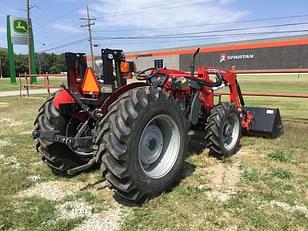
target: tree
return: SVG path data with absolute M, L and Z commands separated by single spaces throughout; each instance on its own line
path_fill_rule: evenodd
M 38 71 L 41 73 L 47 73 L 58 74 L 66 71 L 65 60 L 65 55 L 63 54 L 47 53 L 37 53 L 36 56 Z M 15 58 L 15 62 L 16 74 L 28 72 L 28 56 L 23 54 L 15 54 L 14 57 Z M 0 48 L 0 54 L 1 64 L 3 76 L 9 76 L 8 52 L 6 48 Z
M 9 76 L 9 72 L 8 57 L 8 50 L 5 48 L 0 48 L 0 55 L 1 63 L 2 75 L 6 77 L 7 76 Z
M 58 73 L 63 72 L 66 70 L 65 63 L 65 58 L 64 54 L 60 54 L 58 55 L 53 53 L 49 54 L 47 53 L 39 53 L 41 54 L 37 54 L 37 65 L 41 73 L 46 73 L 46 72 L 54 74 L 60 74 Z
M 16 74 L 18 75 L 20 73 L 25 73 L 27 72 L 28 74 L 28 56 L 26 55 L 18 54 L 20 55 L 15 55 L 15 62 Z

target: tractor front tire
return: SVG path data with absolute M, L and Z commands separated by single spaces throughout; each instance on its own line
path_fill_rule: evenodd
M 37 138 L 37 144 L 36 146 L 37 150 L 41 156 L 43 161 L 45 161 L 55 174 L 66 176 L 70 176 L 66 171 L 84 164 L 88 162 L 90 158 L 86 157 L 78 157 L 65 145 L 60 143 L 48 141 L 48 140 Z M 45 101 L 39 109 L 39 113 L 34 123 L 35 131 L 41 131 L 39 130 L 48 131 L 52 131 L 59 130 L 61 135 L 65 135 L 67 125 L 69 121 L 62 116 L 57 109 L 53 105 L 54 94 Z
M 180 107 L 169 95 L 165 94 L 162 90 L 150 87 L 141 87 L 130 90 L 125 93 L 109 107 L 108 113 L 100 123 L 97 140 L 99 147 L 98 155 L 101 157 L 101 170 L 103 175 L 112 187 L 120 197 L 130 201 L 138 202 L 149 196 L 155 196 L 166 190 L 171 188 L 180 178 L 185 156 L 187 139 L 186 136 L 185 119 Z
M 211 153 L 219 157 L 227 156 L 236 153 L 239 149 L 240 145 L 241 131 L 241 122 L 238 110 L 232 103 L 223 102 L 212 109 L 209 116 L 207 120 L 207 125 L 205 129 L 206 133 L 205 139 L 207 147 L 209 148 Z

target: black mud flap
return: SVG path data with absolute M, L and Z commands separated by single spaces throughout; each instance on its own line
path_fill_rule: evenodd
M 282 135 L 284 131 L 279 110 L 279 109 L 266 108 L 254 107 L 245 107 L 246 111 L 252 113 L 254 116 L 250 126 L 249 131 L 244 131 L 244 134 L 252 136 L 259 136 L 263 137 L 276 138 Z

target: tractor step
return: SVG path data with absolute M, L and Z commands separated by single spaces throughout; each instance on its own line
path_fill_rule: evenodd
M 253 119 L 249 127 L 249 130 L 244 131 L 245 135 L 256 136 L 267 137 L 272 138 L 276 138 L 282 135 L 284 131 L 281 120 L 279 109 L 268 108 L 252 107 L 245 107 L 246 111 L 252 113 L 253 115 Z

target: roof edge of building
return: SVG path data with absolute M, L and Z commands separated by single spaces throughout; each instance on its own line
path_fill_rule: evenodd
M 170 48 L 139 51 L 131 52 L 125 52 L 126 57 L 141 57 L 161 55 L 173 55 L 185 53 L 192 53 L 195 49 L 199 48 L 205 52 L 207 51 L 205 50 L 216 49 L 217 51 L 222 50 L 232 50 L 232 47 L 239 49 L 244 49 L 248 47 L 253 44 L 256 45 L 261 44 L 284 44 L 288 45 L 288 41 L 294 41 L 290 45 L 297 41 L 306 41 L 306 44 L 308 44 L 308 35 L 303 35 L 299 36 L 276 37 L 273 38 L 263 39 L 248 40 L 222 43 L 218 43 L 189 46 Z

